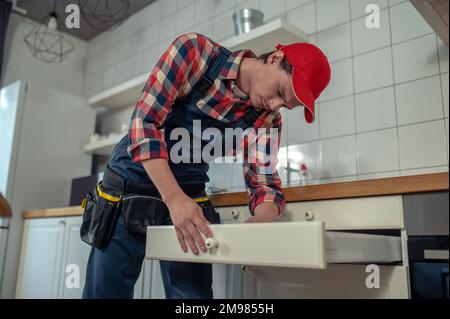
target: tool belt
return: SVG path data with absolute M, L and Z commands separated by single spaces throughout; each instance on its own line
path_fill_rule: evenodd
M 147 226 L 164 225 L 172 225 L 169 210 L 154 185 L 135 183 L 125 179 L 106 166 L 103 179 L 96 187 L 93 191 L 88 193 L 82 204 L 84 211 L 82 224 L 80 230 L 80 235 L 82 240 L 90 245 L 99 249 L 105 248 L 112 236 L 119 216 L 122 214 L 126 230 L 133 233 L 142 234 L 146 234 Z M 206 219 L 214 224 L 220 223 L 220 217 L 207 197 L 204 191 L 204 184 L 191 186 L 180 185 L 184 192 L 200 205 Z

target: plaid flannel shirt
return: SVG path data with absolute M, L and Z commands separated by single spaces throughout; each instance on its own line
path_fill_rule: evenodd
M 136 105 L 132 115 L 129 133 L 130 141 L 128 152 L 134 162 L 138 162 L 158 158 L 168 159 L 168 153 L 164 139 L 164 133 L 160 129 L 170 111 L 173 104 L 177 99 L 186 96 L 207 70 L 208 64 L 219 52 L 220 45 L 203 35 L 195 33 L 189 33 L 176 37 L 163 54 L 152 71 L 146 83 L 140 99 Z M 232 124 L 237 122 L 244 114 L 250 103 L 250 99 L 236 96 L 231 85 L 236 80 L 240 63 L 244 57 L 252 57 L 256 56 L 250 51 L 244 50 L 232 53 L 220 75 L 209 90 L 207 95 L 197 102 L 197 106 L 205 113 L 221 121 Z M 281 186 L 281 182 L 276 170 L 268 174 L 261 174 L 257 163 L 243 163 L 243 171 L 246 187 L 250 199 L 249 204 L 250 212 L 254 211 L 255 207 L 264 202 L 272 202 L 278 205 L 280 215 L 284 212 L 285 201 Z M 279 138 L 281 134 L 281 116 L 279 112 L 264 111 L 253 124 L 253 128 L 277 128 Z M 269 140 L 257 137 L 259 141 L 267 142 Z

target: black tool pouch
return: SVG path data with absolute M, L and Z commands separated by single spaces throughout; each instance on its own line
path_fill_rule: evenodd
M 169 209 L 163 201 L 159 197 L 146 195 L 131 194 L 123 196 L 121 203 L 121 211 L 123 215 L 125 223 L 125 228 L 130 232 L 142 234 L 146 234 L 148 226 L 168 225 L 172 225 Z M 214 209 L 214 208 L 209 200 L 197 204 L 202 208 L 205 218 L 213 224 L 216 224 L 220 223 L 220 216 Z
M 89 192 L 86 198 L 83 202 L 84 211 L 82 223 L 80 230 L 81 239 L 88 244 L 99 249 L 105 248 L 112 236 L 120 211 L 121 202 L 119 197 L 112 196 L 104 192 L 100 183 L 93 192 Z
M 135 194 L 124 195 L 122 199 L 121 211 L 123 215 L 126 230 L 133 233 L 146 234 L 147 226 L 163 225 L 165 219 L 170 216 L 169 211 L 165 203 L 158 197 L 154 196 Z

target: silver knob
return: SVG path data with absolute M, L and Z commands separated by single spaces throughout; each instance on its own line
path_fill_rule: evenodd
M 242 271 L 245 272 L 252 270 L 251 269 L 251 267 L 247 265 L 242 265 L 241 268 Z
M 306 211 L 308 212 L 305 212 L 305 218 L 307 221 L 311 221 L 314 220 L 314 213 L 310 211 Z
M 206 247 L 209 249 L 217 248 L 219 245 L 219 243 L 217 239 L 213 238 L 207 238 L 205 242 Z
M 231 212 L 233 219 L 238 219 L 240 214 L 240 212 L 238 210 L 234 210 Z

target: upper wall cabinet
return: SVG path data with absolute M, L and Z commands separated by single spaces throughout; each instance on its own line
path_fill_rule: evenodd
M 222 45 L 233 51 L 241 49 L 251 49 L 257 54 L 273 51 L 277 44 L 287 44 L 297 42 L 307 42 L 308 38 L 307 34 L 289 23 L 285 20 L 281 18 L 272 21 L 257 28 L 248 33 L 233 37 L 221 42 Z M 136 103 L 140 96 L 143 88 L 148 78 L 149 74 L 141 74 L 143 75 L 122 83 L 94 96 L 89 99 L 89 105 L 96 107 L 104 107 L 108 109 L 118 109 L 127 107 Z

